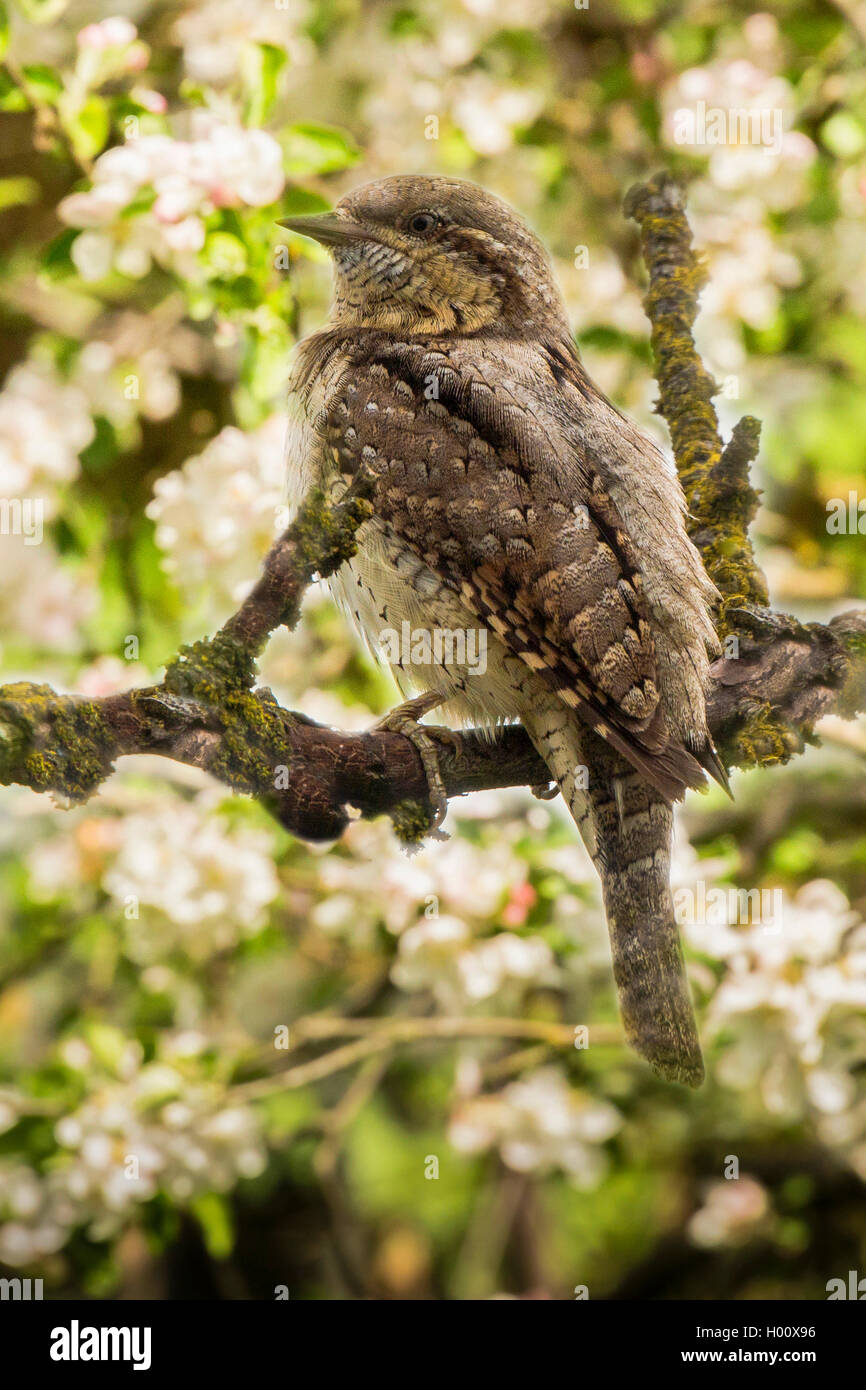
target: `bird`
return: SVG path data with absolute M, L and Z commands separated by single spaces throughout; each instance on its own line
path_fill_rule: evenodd
M 596 387 L 583 366 L 548 253 L 528 224 L 504 201 L 476 184 L 446 176 L 396 175 L 355 187 L 328 212 L 283 220 L 281 225 L 326 247 L 333 265 L 333 304 L 325 325 L 299 342 L 289 378 L 289 479 L 294 502 L 314 487 L 335 498 L 366 477 L 372 509 L 357 535 L 357 551 L 330 580 L 334 597 L 380 658 L 385 632 L 483 632 L 487 639 L 485 670 L 431 658 L 432 643 L 417 662 L 391 650 L 393 675 L 406 698 L 402 717 L 422 730 L 421 715 L 438 704 L 451 725 L 479 727 L 492 737 L 507 723 L 520 722 L 549 770 L 551 794 L 559 789 L 599 874 L 625 1039 L 665 1081 L 700 1086 L 705 1070 L 669 881 L 674 803 L 711 776 L 727 787 L 727 776 L 706 724 L 708 666 L 720 649 L 712 617 L 717 593 L 687 532 L 685 500 L 672 461 Z

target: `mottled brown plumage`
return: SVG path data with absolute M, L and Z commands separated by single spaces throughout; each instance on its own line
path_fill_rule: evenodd
M 333 589 L 376 652 L 383 629 L 488 629 L 487 673 L 454 664 L 395 667 L 402 690 L 441 689 L 453 719 L 494 727 L 510 719 L 521 719 L 562 791 L 601 875 L 624 1025 L 630 1041 L 663 1075 L 697 1085 L 703 1069 L 668 886 L 673 800 L 704 781 L 704 768 L 724 778 L 705 725 L 704 694 L 709 653 L 718 647 L 708 611 L 715 593 L 684 530 L 682 495 L 674 473 L 658 450 L 599 393 L 580 366 L 546 253 L 509 207 L 474 185 L 454 180 L 405 176 L 362 187 L 341 201 L 335 213 L 287 224 L 330 246 L 337 285 L 331 324 L 302 343 L 291 383 L 297 425 L 289 454 L 297 497 L 312 483 L 340 491 L 360 468 L 374 478 L 374 516 L 360 532 L 358 556 L 337 575 Z

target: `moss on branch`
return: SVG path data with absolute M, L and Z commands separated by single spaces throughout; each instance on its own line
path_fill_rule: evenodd
M 7 783 L 14 781 L 38 792 L 53 791 L 75 802 L 85 801 L 112 770 L 116 746 L 99 701 L 58 695 L 51 687 L 22 681 L 0 687 L 0 781 Z

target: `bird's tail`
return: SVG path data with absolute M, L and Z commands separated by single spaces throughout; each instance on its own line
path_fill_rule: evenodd
M 669 883 L 673 814 L 669 802 L 619 755 L 590 730 L 579 726 L 566 707 L 547 702 L 522 721 L 564 796 L 601 878 L 621 1015 L 627 1041 L 663 1078 L 698 1087 L 704 1079 L 703 1061 Z

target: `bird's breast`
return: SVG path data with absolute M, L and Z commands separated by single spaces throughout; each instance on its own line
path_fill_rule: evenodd
M 357 554 L 329 580 L 334 599 L 358 631 L 375 660 L 390 667 L 401 693 L 410 694 L 438 690 L 447 696 L 447 704 L 437 716 L 449 722 L 491 728 L 520 715 L 521 700 L 515 684 L 514 659 L 496 635 L 481 624 L 464 605 L 456 591 L 382 520 L 375 518 L 361 529 Z

